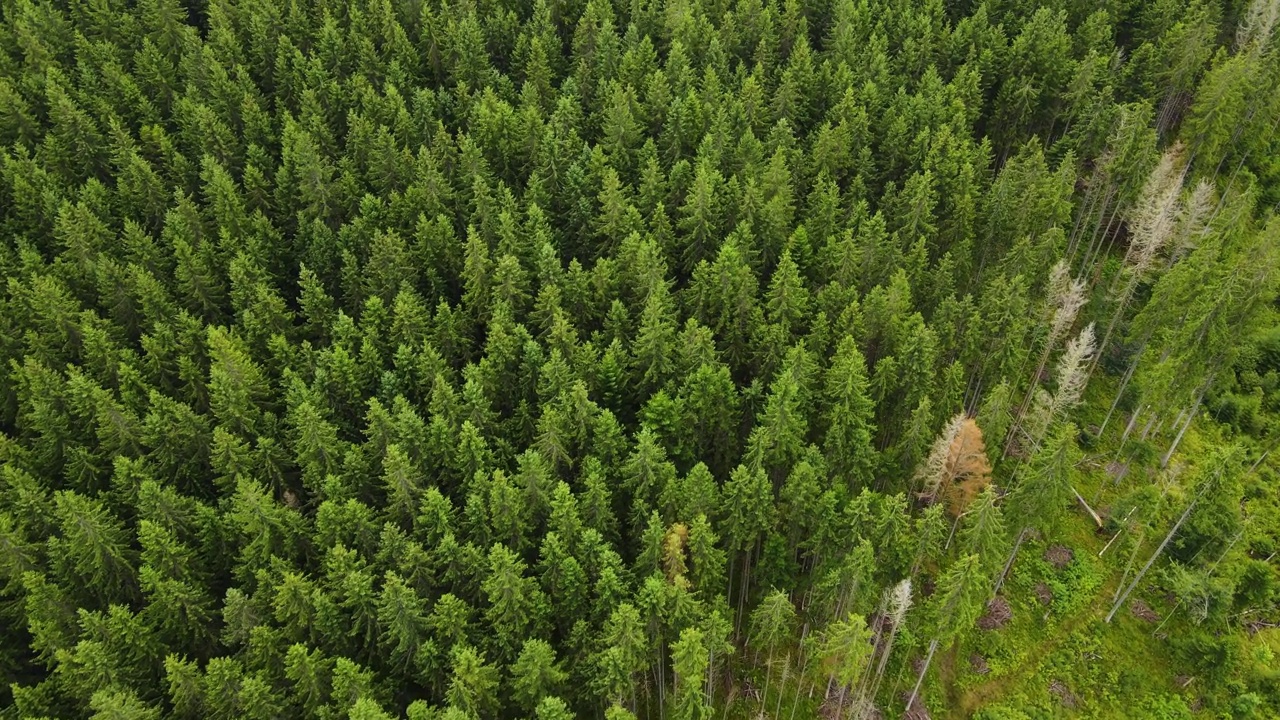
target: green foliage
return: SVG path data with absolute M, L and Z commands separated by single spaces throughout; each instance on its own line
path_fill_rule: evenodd
M 709 718 L 904 711 L 896 691 L 923 647 L 944 648 L 920 696 L 931 710 L 1036 717 L 1057 712 L 1054 698 L 1005 677 L 1053 641 L 1085 654 L 1125 643 L 1168 655 L 1167 666 L 1082 674 L 1093 716 L 1124 708 L 1140 715 L 1185 717 L 1198 691 L 1209 713 L 1265 718 L 1280 713 L 1269 645 L 1251 638 L 1280 620 L 1278 463 L 1269 453 L 1280 412 L 1278 83 L 1274 3 L 1160 2 L 1145 6 L 734 1 L 719 4 L 571 3 L 58 3 L 22 0 L 0 11 L 0 697 L 0 717 Z M 1107 594 L 1141 573 L 1140 594 L 1170 639 L 1134 641 L 1132 612 L 1090 646 L 1079 630 Z M 956 521 L 914 481 L 961 466 L 992 470 Z M 990 635 L 976 623 L 996 591 L 1012 605 L 1011 627 Z M 987 438 L 983 463 L 947 433 L 963 413 Z M 990 651 L 994 690 L 959 667 L 970 644 Z M 1091 322 L 1107 328 L 1097 362 L 1075 344 Z M 1057 542 L 1077 551 L 1062 569 L 1039 556 Z M 1081 667 L 1053 650 L 1043 661 L 1056 672 Z M 1171 674 L 1207 678 L 1171 695 Z

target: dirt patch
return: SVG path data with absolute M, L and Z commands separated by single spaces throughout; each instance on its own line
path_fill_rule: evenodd
M 903 720 L 931 720 L 930 714 L 921 697 L 917 696 L 910 706 L 906 708 L 903 716 Z M 910 699 L 909 693 L 904 696 L 904 701 Z
M 1051 604 L 1053 600 L 1053 593 L 1051 588 L 1044 582 L 1038 582 L 1033 591 L 1038 601 L 1043 605 L 1047 606 Z
M 990 668 L 984 657 L 976 653 L 970 655 L 969 660 L 971 669 L 975 674 L 984 675 L 991 672 Z
M 1053 680 L 1049 686 L 1049 692 L 1057 697 L 1062 705 L 1067 708 L 1072 709 L 1076 708 L 1078 704 L 1078 700 L 1072 691 L 1060 680 Z
M 936 589 L 936 581 L 931 577 L 925 576 L 916 586 L 918 587 L 920 597 L 925 598 L 932 596 Z
M 1074 552 L 1069 548 L 1060 544 L 1054 544 L 1047 548 L 1044 555 L 1045 561 L 1052 565 L 1055 569 L 1061 571 L 1074 560 Z
M 1160 616 L 1147 604 L 1144 601 L 1135 599 L 1131 602 L 1130 607 L 1132 614 L 1136 617 L 1150 623 L 1159 622 Z
M 1106 469 L 1108 473 L 1113 479 L 1117 483 L 1126 477 L 1129 472 L 1129 464 L 1124 462 L 1112 461 L 1107 464 Z
M 987 604 L 986 613 L 976 622 L 980 629 L 989 631 L 999 629 L 1005 626 L 1012 618 L 1011 606 L 1003 596 L 997 596 Z
M 831 717 L 838 718 L 859 718 L 862 720 L 885 720 L 885 714 L 878 708 L 864 701 L 861 702 L 852 700 L 846 705 L 845 711 L 840 715 Z

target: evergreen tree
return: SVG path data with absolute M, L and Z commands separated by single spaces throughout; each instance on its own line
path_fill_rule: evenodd
M 1114 678 L 1088 670 L 1093 653 L 1056 653 L 1052 664 L 1084 715 L 1114 716 L 1119 676 L 1128 715 L 1186 716 L 1173 676 L 1192 677 L 1197 708 L 1219 716 L 1280 717 L 1266 643 L 1277 609 L 1274 437 L 1280 396 L 1277 323 L 1280 77 L 1275 0 L 1032 5 L 736 0 L 729 2 L 320 3 L 22 2 L 0 11 L 0 583 L 0 717 L 364 718 L 785 717 L 941 712 L 943 700 L 974 714 L 1043 712 L 1041 678 L 1001 675 L 1000 661 L 1059 643 L 1110 588 L 1111 620 L 1140 595 L 1161 623 L 1143 644 L 1097 635 Z M 1047 614 L 1011 633 L 968 633 L 986 600 L 992 622 L 1045 601 Z M 998 680 L 975 687 L 955 663 L 989 658 Z M 1015 567 L 1020 550 L 1040 538 L 1047 562 Z M 883 680 L 912 664 L 913 690 Z

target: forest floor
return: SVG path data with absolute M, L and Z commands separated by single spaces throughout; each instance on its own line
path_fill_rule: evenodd
M 1130 604 L 1142 594 L 1140 587 L 1110 624 L 1102 624 L 1122 581 L 1129 554 L 1123 537 L 1099 557 L 1112 535 L 1098 531 L 1088 512 L 1076 505 L 1076 518 L 1069 523 L 1061 540 L 1075 554 L 1067 569 L 1055 569 L 1041 558 L 1046 546 L 1038 542 L 1022 550 L 1002 593 L 1013 607 L 1014 619 L 1003 629 L 979 633 L 959 648 L 953 648 L 939 668 L 945 717 L 970 717 L 981 709 L 1001 706 L 1034 717 L 1137 717 L 1126 693 L 1141 688 L 1146 692 L 1182 694 L 1166 641 L 1156 636 L 1157 623 L 1135 617 Z M 1114 447 L 1097 447 L 1085 457 L 1079 491 L 1104 517 L 1110 505 L 1139 478 L 1115 473 L 1118 453 Z M 971 653 L 990 663 L 989 671 L 979 675 L 970 666 Z M 1054 597 L 1046 607 L 1035 596 L 1047 584 L 1053 587 Z M 1137 557 L 1141 561 L 1152 549 L 1149 537 Z M 1189 435 L 1183 449 L 1199 444 Z M 1152 599 L 1163 617 L 1168 608 Z
M 1034 677 L 1044 660 L 1051 654 L 1068 638 L 1089 621 L 1101 618 L 1108 608 L 1110 596 L 1115 592 L 1117 582 L 1111 581 L 1103 584 L 1093 602 L 1064 621 L 1045 628 L 1047 632 L 1022 658 L 1020 664 L 1011 672 L 962 690 L 955 686 L 954 672 L 946 685 L 951 717 L 969 717 L 980 708 L 995 704 L 1019 690 Z M 960 651 L 953 649 L 948 658 L 953 664 Z

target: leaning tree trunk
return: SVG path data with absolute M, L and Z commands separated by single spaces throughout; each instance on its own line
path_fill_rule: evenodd
M 1199 390 L 1186 418 L 1167 451 L 1162 457 L 1160 464 L 1160 468 L 1165 468 L 1176 450 L 1195 417 L 1206 391 L 1213 380 L 1214 374 L 1211 373 Z
M 1024 541 L 1029 529 L 1024 527 L 1019 533 L 1003 568 L 995 583 L 993 591 L 993 595 L 998 594 L 1014 563 L 1021 545 Z
M 939 640 L 935 637 L 931 642 L 927 656 L 923 667 L 919 675 L 916 683 L 906 705 L 908 711 L 912 706 L 916 699 L 921 686 L 929 668 L 932 659 L 939 644 Z
M 1145 575 L 1188 517 L 1198 502 L 1199 495 L 1187 507 L 1148 561 L 1138 573 L 1117 600 L 1105 619 L 1105 623 L 1110 623 L 1116 613 L 1133 590 Z
M 1123 376 L 1115 397 L 1103 422 L 1099 430 L 1098 437 L 1101 438 L 1108 424 L 1120 402 L 1122 396 L 1136 369 L 1141 353 L 1140 351 L 1135 356 Z M 1095 366 L 1101 356 L 1101 350 L 1095 355 Z

